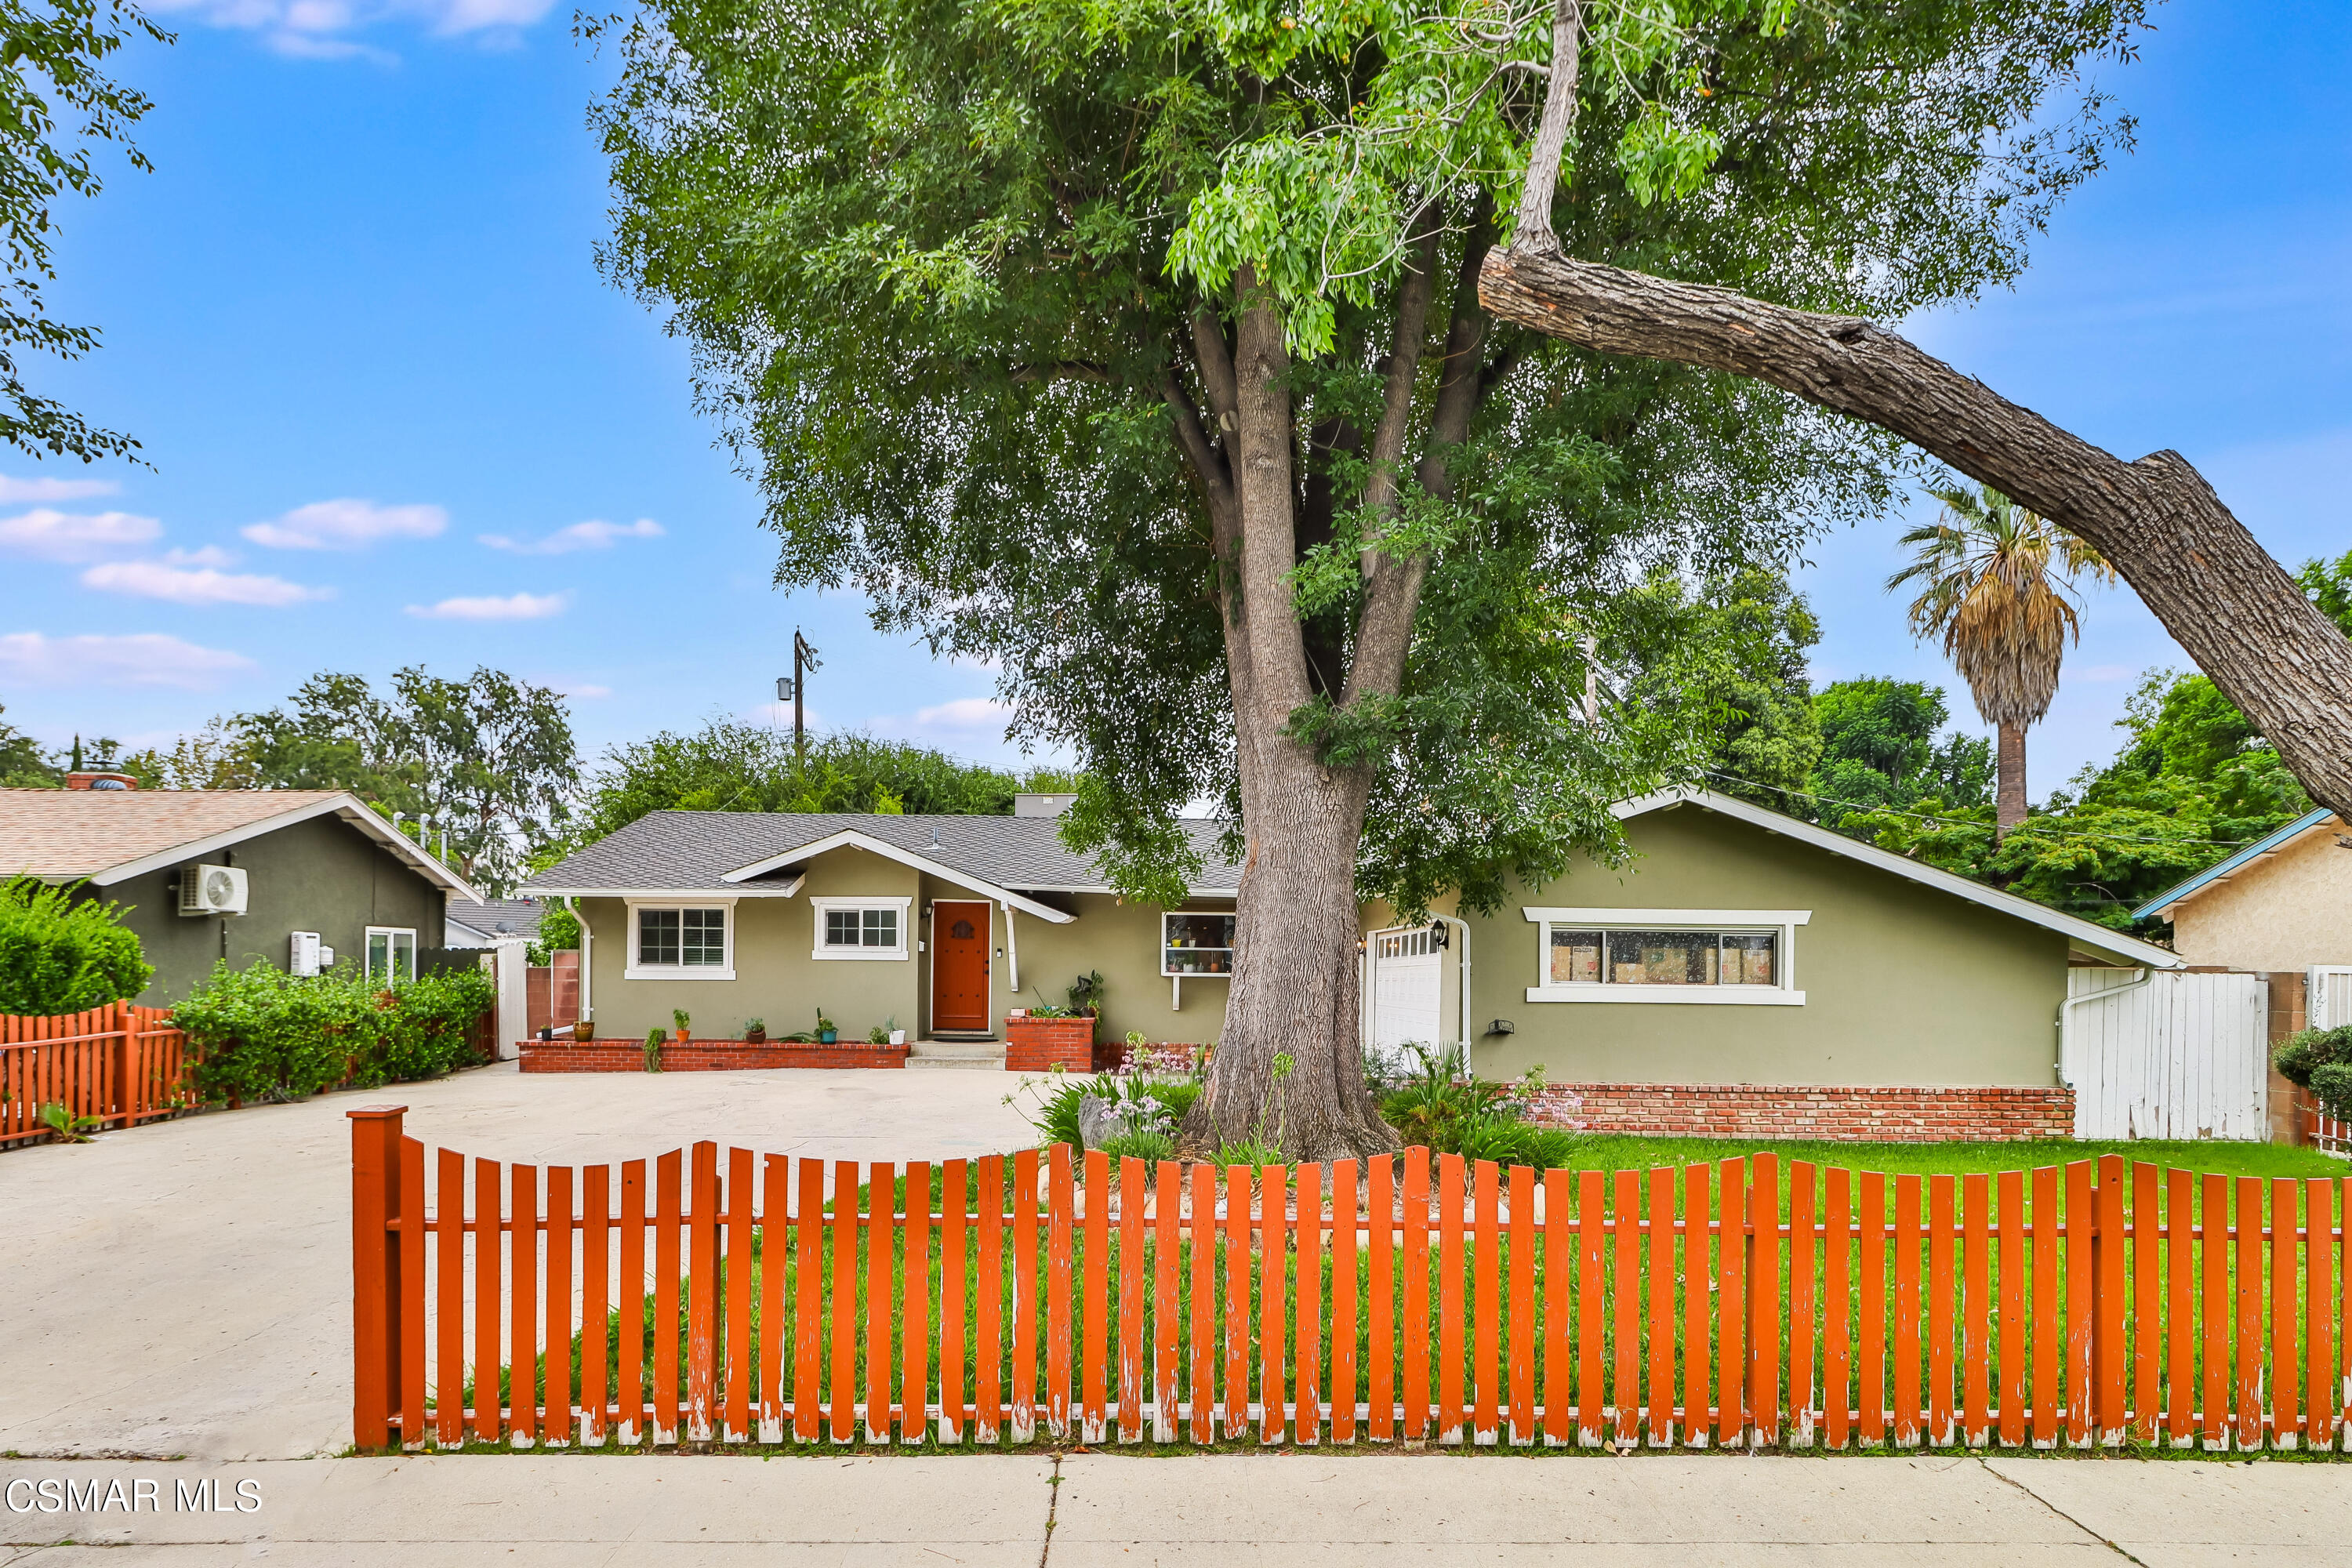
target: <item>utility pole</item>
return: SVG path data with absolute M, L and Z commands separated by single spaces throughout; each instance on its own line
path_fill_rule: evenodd
M 804 767 L 805 738 L 804 717 L 804 691 L 806 673 L 822 667 L 817 652 L 796 627 L 793 637 L 793 675 L 778 680 L 778 696 L 780 700 L 789 698 L 793 704 L 795 758 L 796 768 Z

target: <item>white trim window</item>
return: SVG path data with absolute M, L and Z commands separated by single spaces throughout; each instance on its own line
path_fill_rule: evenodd
M 1160 954 L 1162 977 L 1230 977 L 1233 969 L 1238 917 L 1234 911 L 1185 910 L 1163 911 Z
M 1525 993 L 1528 1002 L 1802 1005 L 1806 994 L 1794 987 L 1796 930 L 1810 921 L 1811 911 L 1529 908 L 1523 912 L 1538 931 L 1537 983 Z
M 731 902 L 676 901 L 643 902 L 628 901 L 629 931 L 625 978 L 631 980 L 733 980 Z
M 813 958 L 823 961 L 896 961 L 908 958 L 908 928 L 911 897 L 826 897 L 811 899 L 814 941 Z
M 365 929 L 364 977 L 371 981 L 381 979 L 414 981 L 416 972 L 417 932 L 414 928 L 394 928 L 370 926 Z

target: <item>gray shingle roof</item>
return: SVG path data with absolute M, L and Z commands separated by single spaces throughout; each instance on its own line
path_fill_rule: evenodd
M 601 890 L 719 889 L 728 872 L 854 830 L 982 882 L 1018 891 L 1109 891 L 1098 867 L 1062 845 L 1055 819 L 1042 817 L 662 811 L 647 815 L 530 879 L 524 892 L 592 892 Z M 1181 823 L 1204 858 L 1195 892 L 1231 891 L 1238 886 L 1239 869 L 1216 852 L 1222 823 L 1191 818 Z
M 520 898 L 504 900 L 485 900 L 479 907 L 467 906 L 449 915 L 450 937 L 446 946 L 472 945 L 457 940 L 458 925 L 490 941 L 504 937 L 535 938 L 546 904 L 530 899 Z

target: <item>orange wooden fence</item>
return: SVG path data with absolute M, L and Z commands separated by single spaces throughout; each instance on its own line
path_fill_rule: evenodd
M 50 1135 L 40 1120 L 43 1106 L 62 1103 L 73 1115 L 95 1117 L 102 1127 L 121 1127 L 180 1113 L 196 1103 L 187 1086 L 187 1049 L 184 1035 L 172 1024 L 170 1012 L 119 1002 L 80 1013 L 50 1016 L 0 1016 L 0 1147 Z
M 1368 1442 L 1804 1447 L 2157 1444 L 2216 1450 L 2337 1446 L 2352 1429 L 2352 1254 L 2343 1245 L 2352 1178 L 2261 1181 L 2103 1161 L 1988 1175 L 1886 1175 L 1754 1158 L 1653 1172 L 1532 1172 L 1411 1150 L 1399 1159 L 1250 1171 L 1046 1152 L 870 1168 L 699 1144 L 646 1162 L 547 1169 L 466 1157 L 404 1137 L 400 1109 L 354 1110 L 355 1439 L 360 1447 L 722 1443 Z

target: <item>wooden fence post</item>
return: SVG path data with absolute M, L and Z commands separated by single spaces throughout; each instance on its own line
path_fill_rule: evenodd
M 2121 1446 L 2127 1435 L 2127 1346 L 2125 1319 L 2128 1299 L 2124 1209 L 2125 1161 L 2118 1155 L 2108 1154 L 2099 1159 L 2095 1200 L 2096 1212 L 2093 1245 L 2093 1352 L 2096 1443 L 2108 1447 Z M 2153 1232 L 2155 1215 L 2147 1216 L 2144 1236 Z
M 352 1131 L 354 1394 L 354 1445 L 362 1450 L 397 1448 L 400 1440 L 394 1430 L 394 1405 L 402 1387 L 402 1258 L 390 1229 L 413 1206 L 421 1220 L 421 1205 L 404 1205 L 399 1155 L 405 1106 L 372 1106 L 347 1112 Z

